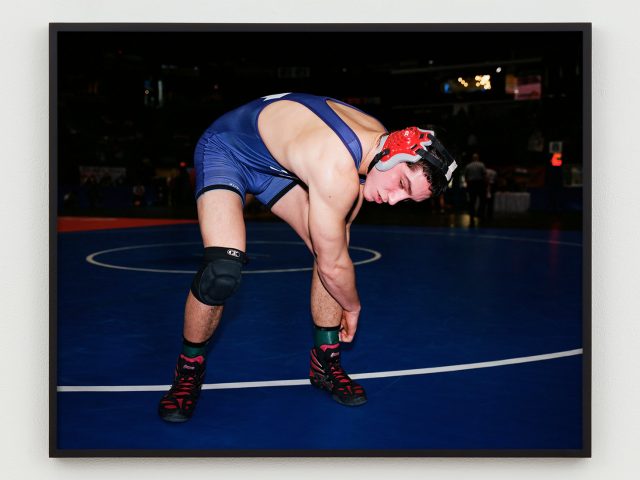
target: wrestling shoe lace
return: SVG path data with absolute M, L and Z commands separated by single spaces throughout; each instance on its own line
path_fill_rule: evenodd
M 171 422 L 184 422 L 191 418 L 195 409 L 201 390 L 204 379 L 205 367 L 204 356 L 199 356 L 191 358 L 181 354 L 178 358 L 173 384 L 168 392 L 162 397 L 159 407 L 159 414 L 163 420 Z
M 363 387 L 351 379 L 341 365 L 339 344 L 333 345 L 325 345 L 311 350 L 311 357 L 310 380 L 311 384 L 318 388 L 331 392 L 334 400 L 343 405 L 352 406 L 356 406 L 364 404 L 367 400 L 365 392 Z

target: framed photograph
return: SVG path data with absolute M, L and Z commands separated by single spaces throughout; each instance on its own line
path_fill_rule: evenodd
M 591 448 L 591 24 L 73 24 L 50 24 L 50 457 L 172 456 L 269 457 L 590 457 Z

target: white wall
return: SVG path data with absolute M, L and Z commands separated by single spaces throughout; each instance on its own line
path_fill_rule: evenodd
M 0 218 L 3 224 L 0 236 L 0 344 L 2 355 L 0 385 L 0 471 L 5 479 L 38 477 L 68 479 L 103 478 L 174 479 L 188 474 L 227 479 L 258 475 L 262 478 L 325 478 L 336 467 L 335 476 L 362 475 L 374 479 L 393 478 L 556 479 L 637 478 L 640 461 L 640 315 L 638 285 L 639 255 L 636 249 L 640 235 L 638 218 L 639 138 L 639 15 L 630 0 L 590 1 L 539 0 L 526 2 L 514 0 L 370 0 L 279 0 L 207 0 L 4 0 L 0 9 L 0 169 L 5 175 L 0 184 Z M 593 459 L 583 459 L 155 459 L 48 459 L 48 449 L 48 348 L 48 22 L 398 22 L 593 22 L 594 51 L 593 94 L 594 149 L 593 176 L 594 205 L 593 210 Z

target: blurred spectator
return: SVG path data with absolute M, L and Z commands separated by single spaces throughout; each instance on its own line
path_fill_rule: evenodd
M 484 216 L 486 193 L 486 167 L 481 161 L 478 153 L 472 154 L 472 161 L 466 167 L 464 171 L 464 175 L 467 186 L 467 190 L 469 195 L 469 213 L 471 217 L 470 222 L 471 227 L 474 223 L 474 218 L 478 217 L 482 218 Z
M 136 183 L 133 187 L 132 194 L 133 192 L 133 204 L 136 208 L 144 205 L 145 192 L 146 192 L 144 185 L 140 183 Z
M 486 172 L 486 216 L 489 221 L 493 218 L 494 206 L 495 195 L 497 188 L 497 174 L 496 170 L 487 167 Z

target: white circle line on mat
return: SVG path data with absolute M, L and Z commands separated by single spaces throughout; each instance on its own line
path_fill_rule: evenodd
M 200 242 L 180 242 L 176 243 L 150 244 L 129 246 L 99 251 L 89 254 L 86 258 L 87 263 L 106 268 L 121 270 L 157 273 L 186 274 L 195 274 L 196 270 L 176 270 L 135 267 L 112 264 L 96 260 L 98 256 L 114 252 L 139 249 L 173 246 L 194 245 L 200 244 Z M 242 274 L 285 273 L 294 272 L 311 271 L 313 267 L 308 267 L 253 270 L 243 270 Z M 350 250 L 364 251 L 371 254 L 371 257 L 352 263 L 356 266 L 374 262 L 382 258 L 382 254 L 375 250 L 363 247 L 355 246 L 349 246 Z M 307 246 L 303 242 L 287 241 L 248 241 L 247 244 L 277 244 Z

